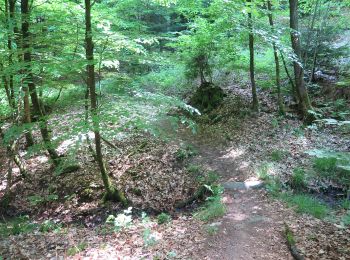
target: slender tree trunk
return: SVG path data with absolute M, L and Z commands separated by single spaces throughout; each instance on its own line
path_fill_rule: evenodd
M 7 28 L 7 38 L 8 58 L 8 65 L 11 66 L 13 65 L 13 57 L 12 38 L 12 22 L 11 20 L 9 8 L 10 8 L 8 0 L 5 0 L 5 12 Z M 15 95 L 14 90 L 13 73 L 10 73 L 8 77 L 8 82 L 10 94 L 10 104 L 12 109 L 15 110 Z
M 9 0 L 9 7 L 10 17 L 12 25 L 14 37 L 14 40 L 17 46 L 17 50 L 22 48 L 21 45 L 21 41 L 19 35 L 19 31 L 16 20 L 16 9 L 15 11 L 16 0 Z M 22 121 L 26 124 L 30 124 L 31 122 L 30 104 L 29 99 L 29 93 L 28 86 L 22 82 L 21 83 L 21 90 L 23 93 L 23 105 L 24 103 L 23 112 L 23 116 Z M 26 144 L 27 147 L 34 145 L 34 139 L 32 135 L 32 131 L 29 127 L 25 132 Z M 17 55 L 18 61 L 20 64 L 22 61 L 22 57 L 17 51 Z M 20 74 L 24 74 L 20 71 L 19 72 Z
M 46 118 L 41 107 L 36 88 L 34 81 L 31 64 L 32 60 L 32 56 L 30 48 L 30 35 L 29 31 L 30 21 L 29 0 L 21 0 L 22 26 L 22 39 L 23 59 L 25 66 L 23 71 L 25 75 L 25 80 L 24 84 L 27 84 L 33 106 L 34 113 L 39 121 L 39 126 L 41 134 L 47 150 L 54 164 L 57 165 L 59 164 L 59 157 L 51 142 L 51 139 Z
M 300 36 L 298 30 L 298 0 L 289 0 L 290 8 L 290 19 L 291 37 L 292 47 L 296 56 L 297 60 L 293 60 L 295 79 L 296 91 L 298 96 L 299 102 L 299 109 L 303 117 L 306 118 L 309 110 L 313 110 L 311 104 L 305 84 L 304 77 L 304 71 L 302 65 L 300 64 L 301 60 L 301 51 Z
M 10 108 L 12 107 L 11 100 L 11 95 L 10 90 L 8 85 L 8 81 L 7 78 L 5 74 L 2 75 L 2 80 L 4 87 L 8 103 Z M 2 70 L 3 72 L 4 68 L 3 63 L 0 63 L 0 70 Z
M 127 202 L 123 193 L 117 190 L 111 183 L 103 160 L 101 141 L 100 128 L 98 116 L 99 116 L 97 104 L 96 86 L 95 77 L 94 54 L 94 50 L 92 34 L 91 15 L 91 8 L 92 10 L 91 0 L 85 0 L 85 20 L 86 30 L 85 34 L 86 54 L 86 58 L 88 63 L 86 67 L 87 71 L 87 83 L 89 90 L 90 94 L 91 108 L 91 113 L 95 138 L 96 159 L 101 173 L 101 175 L 106 191 L 105 200 L 116 200 L 121 201 L 124 205 Z
M 298 98 L 298 96 L 296 92 L 296 88 L 293 80 L 289 72 L 287 64 L 284 57 L 283 53 L 280 50 L 280 54 L 284 67 L 286 73 L 292 88 L 292 92 L 294 99 L 297 103 L 299 103 Z
M 248 13 L 248 19 L 249 37 L 249 41 L 250 61 L 250 75 L 252 91 L 252 99 L 253 97 L 252 103 L 252 107 L 254 111 L 258 112 L 259 110 L 259 100 L 258 100 L 256 87 L 255 76 L 254 56 L 254 40 L 253 27 L 252 14 L 250 10 Z M 247 0 L 248 4 L 249 4 L 249 8 L 252 8 L 252 4 L 251 0 Z
M 278 54 L 276 44 L 277 43 L 273 42 L 273 47 L 275 63 L 276 77 L 276 81 L 277 91 L 278 99 L 277 97 L 278 103 L 279 113 L 281 114 L 285 114 L 284 105 L 284 104 L 281 93 L 281 89 L 280 72 L 280 66 Z M 272 8 L 271 1 L 269 0 L 267 1 L 268 13 L 269 23 L 271 27 L 272 33 L 274 33 L 275 32 L 273 18 L 272 12 Z

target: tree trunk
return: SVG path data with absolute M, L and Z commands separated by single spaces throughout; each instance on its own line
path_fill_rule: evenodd
M 298 0 L 289 0 L 290 8 L 290 19 L 291 37 L 292 47 L 296 56 L 297 60 L 293 60 L 295 79 L 296 91 L 298 96 L 299 102 L 299 109 L 304 119 L 307 117 L 308 113 L 312 108 L 306 87 L 305 86 L 303 66 L 300 64 L 301 60 L 301 51 L 300 36 L 298 30 Z
M 25 80 L 24 84 L 27 84 L 33 106 L 34 115 L 38 118 L 40 131 L 47 150 L 53 162 L 56 167 L 59 163 L 59 157 L 52 144 L 47 121 L 46 117 L 41 108 L 40 102 L 37 94 L 36 87 L 34 81 L 31 64 L 32 60 L 30 37 L 29 29 L 30 21 L 29 0 L 21 0 L 22 27 L 22 39 L 23 59 L 25 66 L 23 72 L 25 76 Z
M 5 0 L 5 12 L 7 28 L 7 38 L 8 58 L 8 64 L 10 67 L 13 63 L 13 60 L 12 55 L 13 57 L 12 38 L 12 20 L 11 20 L 9 8 L 10 8 L 8 1 L 9 0 Z M 15 110 L 15 97 L 14 90 L 13 77 L 13 73 L 10 73 L 9 76 L 8 81 L 10 96 L 10 105 L 13 110 Z
M 285 115 L 284 104 L 281 93 L 281 89 L 280 72 L 280 67 L 278 54 L 276 44 L 277 43 L 273 42 L 273 47 L 275 63 L 276 77 L 276 82 L 278 99 L 278 103 L 279 113 L 283 115 L 284 113 Z M 274 27 L 273 17 L 272 12 L 272 8 L 271 1 L 269 0 L 267 1 L 268 13 L 269 23 L 271 27 L 272 33 L 274 33 L 275 32 Z
M 90 94 L 91 108 L 91 112 L 93 127 L 95 138 L 96 159 L 100 170 L 102 179 L 106 190 L 105 199 L 108 200 L 116 200 L 120 201 L 125 205 L 127 202 L 125 197 L 123 193 L 116 189 L 111 183 L 103 160 L 101 141 L 99 120 L 98 117 L 99 116 L 97 104 L 97 98 L 96 91 L 94 57 L 94 49 L 92 36 L 91 13 L 92 6 L 91 4 L 91 0 L 85 0 L 85 20 L 86 30 L 85 34 L 86 54 L 86 58 L 88 63 L 86 67 L 87 71 L 87 85 L 89 89 Z
M 16 0 L 9 0 L 9 5 L 10 19 L 12 24 L 14 37 L 14 40 L 17 46 L 17 50 L 21 48 L 21 41 L 19 35 L 19 31 L 16 20 L 16 9 L 15 11 Z M 21 81 L 21 89 L 23 93 L 23 102 L 24 106 L 23 111 L 23 116 L 22 121 L 26 124 L 30 124 L 31 122 L 30 104 L 29 99 L 29 93 L 28 86 L 22 83 Z M 34 145 L 34 139 L 30 128 L 29 128 L 25 130 L 26 146 L 28 147 Z M 21 63 L 22 61 L 22 57 L 17 51 L 18 62 Z M 24 74 L 20 71 L 19 72 L 20 74 Z
M 297 104 L 298 102 L 299 104 L 298 97 L 298 96 L 296 92 L 296 88 L 293 80 L 289 72 L 288 67 L 283 54 L 281 50 L 280 53 L 280 54 L 284 67 L 285 71 L 290 83 L 291 84 L 293 97 Z
M 8 85 L 8 81 L 7 78 L 5 74 L 2 75 L 2 80 L 4 87 L 8 103 L 10 108 L 12 107 L 11 100 L 11 95 L 10 90 Z M 2 63 L 0 61 L 0 70 L 4 71 L 4 67 Z
M 250 75 L 252 91 L 252 96 L 253 100 L 252 101 L 252 107 L 254 111 L 258 112 L 259 110 L 259 103 L 257 95 L 256 85 L 255 78 L 254 57 L 254 40 L 253 27 L 252 14 L 250 10 L 248 13 L 248 19 L 249 37 L 249 41 L 250 61 Z M 249 8 L 252 8 L 251 0 L 247 0 L 248 4 L 249 4 Z

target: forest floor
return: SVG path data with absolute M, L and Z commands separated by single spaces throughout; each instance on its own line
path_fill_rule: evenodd
M 295 167 L 310 167 L 310 159 L 305 151 L 317 148 L 327 148 L 339 151 L 347 151 L 350 143 L 343 140 L 343 136 L 330 127 L 316 131 L 304 128 L 298 118 L 291 114 L 284 118 L 276 117 L 274 101 L 269 93 L 260 93 L 263 111 L 259 115 L 251 113 L 249 108 L 250 90 L 232 86 L 225 89 L 229 94 L 224 104 L 209 115 L 204 115 L 199 124 L 198 134 L 193 135 L 189 129 L 181 128 L 174 132 L 172 141 L 162 141 L 146 136 L 134 138 L 125 142 L 114 141 L 115 145 L 121 149 L 121 153 L 107 147 L 105 152 L 112 178 L 123 188 L 133 204 L 133 214 L 123 211 L 118 203 L 103 204 L 100 200 L 103 189 L 95 164 L 86 147 L 75 150 L 82 168 L 77 172 L 60 176 L 55 175 L 45 156 L 33 156 L 26 162 L 30 172 L 29 181 L 23 181 L 15 170 L 16 181 L 13 188 L 14 200 L 5 211 L 6 215 L 14 216 L 16 220 L 6 218 L 1 230 L 8 232 L 8 236 L 0 236 L 0 256 L 6 259 L 218 259 L 292 259 L 284 233 L 286 224 L 294 234 L 297 247 L 307 259 L 348 259 L 350 246 L 350 229 L 338 224 L 345 210 L 337 210 L 324 219 L 319 219 L 306 214 L 297 214 L 294 207 L 288 207 L 286 203 L 271 196 L 265 188 L 247 189 L 241 184 L 258 183 L 258 171 L 266 168 L 269 174 L 279 177 L 283 183 L 287 183 Z M 200 221 L 194 213 L 201 206 L 194 202 L 183 210 L 176 209 L 175 204 L 189 197 L 198 188 L 186 169 L 190 165 L 197 165 L 205 171 L 215 171 L 220 177 L 219 181 L 225 189 L 221 199 L 226 206 L 226 213 L 223 217 L 207 222 Z M 132 218 L 132 223 L 115 231 L 115 227 L 106 224 L 106 219 L 112 214 L 123 219 Z M 176 158 L 180 148 L 191 144 L 196 150 L 196 155 L 179 162 Z M 172 220 L 165 224 L 158 224 L 156 215 L 161 212 L 170 212 Z M 6 186 L 5 167 L 1 168 L 0 198 Z M 277 161 L 272 157 L 273 151 L 282 151 Z M 326 203 L 334 204 L 335 199 L 331 197 Z M 164 130 L 170 126 L 165 122 Z

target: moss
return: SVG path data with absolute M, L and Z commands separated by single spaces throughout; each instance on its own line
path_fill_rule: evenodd
M 126 206 L 128 205 L 128 201 L 125 196 L 123 192 L 120 191 L 114 187 L 111 187 L 110 191 L 105 193 L 103 197 L 103 201 L 105 202 L 107 201 L 120 202 L 124 205 L 122 206 Z

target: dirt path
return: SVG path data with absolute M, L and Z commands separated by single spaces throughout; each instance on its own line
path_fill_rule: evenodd
M 217 144 L 207 145 L 205 141 L 197 140 L 191 141 L 199 151 L 199 156 L 195 159 L 197 164 L 216 171 L 220 175 L 222 184 L 227 187 L 225 189 L 224 200 L 227 207 L 227 214 L 215 224 L 220 226 L 219 232 L 215 235 L 209 236 L 205 242 L 204 249 L 198 253 L 198 259 L 242 259 L 246 260 L 253 259 L 293 259 L 288 249 L 283 233 L 284 226 L 283 224 L 284 214 L 288 214 L 283 209 L 281 204 L 268 198 L 266 192 L 261 189 L 247 189 L 243 186 L 233 184 L 241 184 L 248 179 L 252 179 L 251 173 L 245 170 L 244 160 L 236 160 L 233 151 L 233 147 Z

